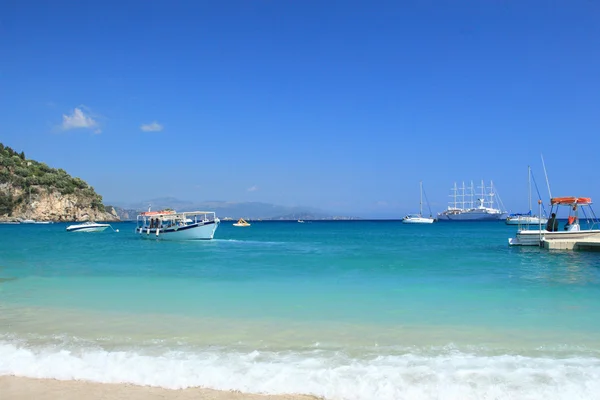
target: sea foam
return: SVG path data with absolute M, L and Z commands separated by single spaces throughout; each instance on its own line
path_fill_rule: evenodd
M 342 351 L 312 349 L 301 351 L 243 351 L 220 348 L 196 349 L 192 351 L 147 349 L 107 351 L 97 346 L 90 347 L 55 345 L 33 345 L 4 339 L 0 344 L 0 375 L 11 375 L 36 378 L 50 378 L 62 380 L 85 380 L 104 383 L 126 383 L 175 389 L 197 387 L 267 394 L 300 393 L 321 396 L 327 399 L 382 399 L 440 400 L 453 399 L 567 399 L 571 400 L 596 398 L 600 390 L 600 359 L 587 357 L 543 358 L 510 355 L 480 356 L 457 351 L 434 355 L 413 354 L 387 355 L 375 355 L 359 358 L 351 357 Z

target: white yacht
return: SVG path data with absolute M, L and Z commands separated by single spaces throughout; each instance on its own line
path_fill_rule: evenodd
M 88 221 L 80 224 L 69 225 L 66 229 L 67 232 L 101 232 L 105 230 L 110 227 L 110 224 L 102 223 L 96 223 L 92 221 Z
M 422 213 L 422 205 L 423 191 L 422 180 L 420 183 L 420 207 L 419 214 L 409 214 L 403 218 L 402 223 L 409 224 L 432 224 L 435 220 L 432 216 L 430 209 L 430 217 L 424 217 Z M 429 204 L 427 200 L 427 202 L 429 208 Z
M 494 207 L 495 199 L 498 196 L 492 181 L 487 188 L 482 180 L 480 188 L 482 192 L 476 193 L 474 189 L 473 182 L 467 188 L 463 182 L 461 189 L 454 183 L 453 194 L 449 195 L 454 198 L 446 210 L 438 214 L 437 220 L 442 221 L 497 221 L 506 218 L 506 212 Z M 497 202 L 501 204 L 499 197 Z
M 137 217 L 137 223 L 136 232 L 140 237 L 148 239 L 173 240 L 211 240 L 220 222 L 215 213 L 210 211 L 195 211 L 178 213 L 172 210 L 163 210 L 159 211 L 149 211 L 140 213 Z

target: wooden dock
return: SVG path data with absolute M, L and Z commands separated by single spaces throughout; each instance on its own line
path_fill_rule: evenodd
M 572 250 L 595 251 L 600 251 L 600 238 L 578 238 L 576 239 L 543 239 L 541 243 L 544 248 L 550 250 Z

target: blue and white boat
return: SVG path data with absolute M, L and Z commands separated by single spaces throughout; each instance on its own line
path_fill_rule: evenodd
M 110 224 L 102 223 L 97 223 L 92 221 L 88 221 L 83 223 L 68 226 L 66 229 L 67 232 L 101 232 L 105 230 L 110 227 Z
M 149 211 L 140 213 L 137 217 L 137 223 L 136 232 L 140 237 L 150 239 L 173 240 L 211 240 L 220 222 L 215 213 L 210 211 L 195 211 L 178 213 L 172 210 L 163 210 L 159 211 Z

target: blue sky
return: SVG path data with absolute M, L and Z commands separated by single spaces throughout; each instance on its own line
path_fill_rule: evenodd
M 398 217 L 418 210 L 419 183 L 422 179 L 434 213 L 446 207 L 453 182 L 493 180 L 506 207 L 514 212 L 527 210 L 527 168 L 529 164 L 547 197 L 540 155 L 544 155 L 553 194 L 599 197 L 600 99 L 600 3 L 593 1 L 261 1 L 86 1 L 82 2 L 10 0 L 0 3 L 0 141 L 31 157 L 85 179 L 109 202 L 126 202 L 168 196 L 189 200 L 261 201 L 278 204 L 314 206 L 337 213 L 373 217 Z

